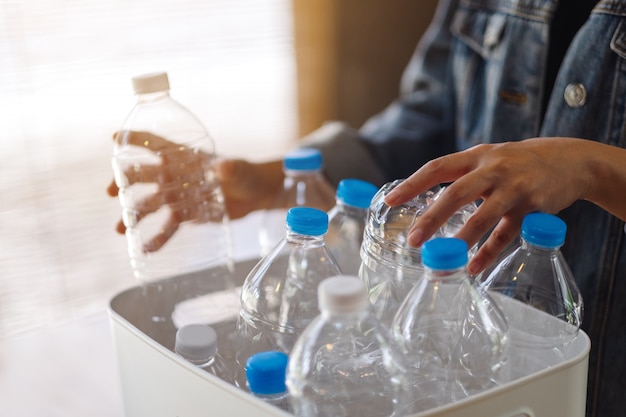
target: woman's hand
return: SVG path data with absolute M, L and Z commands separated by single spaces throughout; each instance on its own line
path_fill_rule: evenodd
M 477 274 L 496 259 L 498 255 L 519 233 L 523 217 L 533 211 L 556 213 L 579 199 L 589 198 L 592 194 L 595 166 L 593 155 L 616 148 L 586 140 L 569 138 L 537 138 L 516 142 L 479 145 L 465 151 L 452 154 L 430 161 L 390 192 L 385 199 L 387 204 L 393 206 L 401 204 L 437 184 L 451 182 L 442 195 L 413 225 L 407 239 L 411 245 L 419 246 L 427 239 L 462 205 L 483 199 L 482 203 L 456 236 L 465 240 L 472 246 L 495 225 L 493 231 L 467 266 L 471 274 Z
M 128 143 L 135 146 L 147 148 L 162 159 L 159 164 L 151 165 L 132 166 L 123 173 L 128 187 L 138 183 L 156 183 L 158 191 L 137 203 L 137 211 L 134 221 L 138 222 L 146 216 L 157 211 L 164 205 L 168 205 L 170 209 L 170 216 L 157 235 L 144 244 L 144 250 L 149 253 L 159 250 L 174 234 L 183 222 L 190 221 L 202 223 L 209 221 L 216 216 L 210 211 L 216 208 L 202 203 L 215 200 L 216 186 L 221 183 L 226 209 L 229 217 L 233 219 L 241 217 L 254 210 L 267 207 L 272 203 L 273 197 L 282 184 L 283 177 L 281 161 L 259 164 L 255 164 L 240 160 L 216 160 L 215 156 L 195 151 L 148 132 L 117 132 L 113 139 L 119 141 L 123 138 Z M 110 196 L 117 196 L 119 192 L 116 182 L 112 181 L 106 190 Z M 121 219 L 116 226 L 117 233 L 124 234 L 127 228 Z

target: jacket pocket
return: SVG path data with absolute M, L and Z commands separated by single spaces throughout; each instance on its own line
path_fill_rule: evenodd
M 626 23 L 622 20 L 618 25 L 615 31 L 611 40 L 610 47 L 612 51 L 618 55 L 621 59 L 626 59 Z
M 502 13 L 497 13 L 471 9 L 458 9 L 453 18 L 450 29 L 453 35 L 485 59 L 487 59 L 494 49 L 500 44 L 506 21 L 506 15 Z

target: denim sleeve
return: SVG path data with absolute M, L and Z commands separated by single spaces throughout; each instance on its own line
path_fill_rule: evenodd
M 400 96 L 384 110 L 367 121 L 359 131 L 365 145 L 388 180 L 407 177 L 427 161 L 455 150 L 453 114 L 453 94 L 449 80 L 449 60 L 451 40 L 450 23 L 457 7 L 457 0 L 440 0 L 434 18 L 415 51 L 402 77 Z
M 429 160 L 454 150 L 452 104 L 448 80 L 448 67 L 451 36 L 449 30 L 450 22 L 458 0 L 440 0 L 434 18 L 417 47 L 402 77 L 400 96 L 380 113 L 372 117 L 358 130 L 340 122 L 328 123 L 304 139 L 303 145 L 315 147 L 322 151 L 326 175 L 335 186 L 341 179 L 350 177 L 364 179 L 379 186 L 386 182 L 408 176 Z
M 407 177 L 429 160 L 450 152 L 454 151 L 450 94 L 447 88 L 448 66 L 451 35 L 449 29 L 451 19 L 458 0 L 440 0 L 432 22 L 419 43 L 402 77 L 400 96 L 380 113 L 369 119 L 359 130 L 340 122 L 331 122 L 304 138 L 303 145 L 317 148 L 322 151 L 326 176 L 335 185 L 343 178 L 360 178 L 380 186 L 386 182 Z

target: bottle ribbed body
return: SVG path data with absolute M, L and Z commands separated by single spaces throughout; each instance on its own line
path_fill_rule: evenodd
M 410 246 L 407 242 L 407 234 L 414 222 L 445 192 L 445 188 L 437 186 L 400 206 L 390 207 L 384 201 L 385 195 L 398 185 L 401 180 L 383 185 L 372 199 L 363 236 L 361 251 L 361 264 L 359 275 L 367 285 L 375 314 L 383 323 L 390 325 L 398 308 L 423 272 L 421 253 L 421 249 Z M 475 204 L 469 204 L 459 209 L 435 234 L 435 236 L 454 236 L 474 212 L 476 208 Z
M 570 269 L 561 253 L 560 248 L 565 238 L 566 226 L 558 217 L 543 213 L 533 213 L 524 219 L 519 246 L 493 266 L 484 272 L 478 283 L 479 290 L 489 294 L 497 302 L 504 313 L 509 324 L 511 340 L 511 359 L 509 369 L 509 379 L 515 379 L 560 363 L 565 359 L 565 349 L 577 334 L 582 322 L 583 310 L 583 300 Z
M 232 276 L 233 268 L 231 235 L 222 190 L 216 174 L 214 144 L 205 127 L 190 111 L 170 96 L 167 75 L 163 72 L 133 78 L 137 99 L 136 104 L 117 133 L 114 142 L 112 165 L 120 201 L 130 262 L 134 275 L 144 287 L 150 310 L 146 314 L 148 320 L 156 323 L 169 321 L 172 307 L 184 300 L 194 299 L 214 291 L 232 290 Z M 195 314 L 190 306 L 185 306 L 186 323 L 202 320 L 210 322 L 209 318 L 190 317 Z
M 399 308 L 392 324 L 392 330 L 406 358 L 413 401 L 410 411 L 417 412 L 451 403 L 493 387 L 503 382 L 503 370 L 507 364 L 508 346 L 508 328 L 504 316 L 493 300 L 478 291 L 471 283 L 465 267 L 467 262 L 467 245 L 462 241 L 452 238 L 440 238 L 426 242 L 423 247 L 424 272 Z M 465 260 L 460 264 L 441 267 L 428 266 L 426 252 L 439 243 L 437 250 L 447 256 L 456 242 L 463 247 L 455 256 L 465 254 Z
M 388 330 L 369 312 L 365 287 L 359 277 L 347 276 L 328 278 L 322 285 L 328 287 L 335 284 L 333 299 L 319 300 L 321 314 L 305 329 L 291 352 L 287 376 L 287 380 L 295 415 L 302 417 L 324 416 L 331 417 L 349 417 L 353 416 L 376 417 L 402 416 L 409 400 L 405 375 L 405 366 L 402 355 Z M 324 297 L 325 288 L 320 288 L 318 296 Z M 354 296 L 358 294 L 362 302 Z M 361 293 L 355 294 L 353 288 Z
M 135 276 L 143 283 L 214 267 L 224 267 L 232 270 L 232 246 L 222 191 L 214 169 L 215 158 L 213 142 L 204 126 L 192 113 L 171 97 L 167 90 L 138 95 L 137 103 L 124 122 L 115 142 L 112 162 L 122 210 L 130 259 Z M 178 226 L 168 241 L 159 250 L 153 250 L 153 240 L 167 228 Z M 161 185 L 157 185 L 155 170 L 159 170 Z M 135 135 L 130 132 L 142 132 L 143 136 Z M 154 136 L 165 139 L 166 143 Z
M 287 215 L 287 230 L 283 239 L 269 253 L 264 256 L 250 272 L 244 282 L 241 293 L 241 304 L 237 327 L 238 337 L 237 358 L 238 364 L 244 364 L 248 357 L 257 352 L 275 350 L 289 353 L 298 337 L 304 329 L 319 313 L 317 302 L 317 288 L 320 282 L 326 278 L 340 274 L 340 269 L 325 245 L 325 236 L 328 224 L 328 218 L 325 212 L 310 208 L 293 208 L 288 212 L 299 215 L 306 212 L 314 214 L 315 219 L 297 218 L 304 222 L 297 225 L 288 223 L 295 218 Z M 309 229 L 309 225 L 322 219 L 323 226 Z M 294 230 L 300 226 L 304 226 L 304 230 Z

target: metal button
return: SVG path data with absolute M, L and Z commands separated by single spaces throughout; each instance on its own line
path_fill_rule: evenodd
M 585 88 L 583 84 L 579 83 L 570 83 L 565 89 L 564 94 L 564 98 L 567 104 L 572 108 L 577 108 L 583 106 L 586 102 L 587 93 Z

